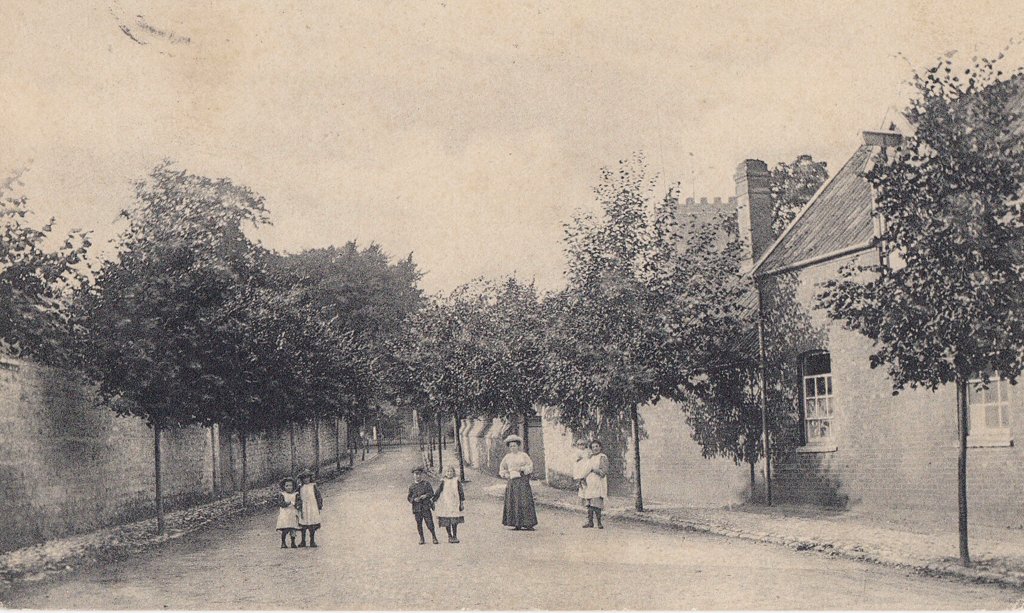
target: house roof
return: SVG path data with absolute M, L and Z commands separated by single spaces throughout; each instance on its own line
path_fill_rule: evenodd
M 863 247 L 873 239 L 875 233 L 872 215 L 873 199 L 870 185 L 863 175 L 867 165 L 878 148 L 865 144 L 858 148 L 846 163 L 810 200 L 777 240 L 764 254 L 753 270 L 754 276 L 763 276 L 806 265 L 820 258 L 825 259 L 849 249 Z

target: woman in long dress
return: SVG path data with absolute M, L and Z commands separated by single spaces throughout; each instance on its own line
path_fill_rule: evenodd
M 516 530 L 533 530 L 538 523 L 533 495 L 529 480 L 533 470 L 533 463 L 529 456 L 521 450 L 522 438 L 516 435 L 511 435 L 504 440 L 509 450 L 502 460 L 499 469 L 499 476 L 507 480 L 504 503 L 503 525 L 512 527 Z
M 590 443 L 591 454 L 583 470 L 585 483 L 583 495 L 588 511 L 588 522 L 582 527 L 589 528 L 595 527 L 603 529 L 601 514 L 607 497 L 607 475 L 609 467 L 608 457 L 603 452 L 603 446 L 600 441 L 595 440 Z

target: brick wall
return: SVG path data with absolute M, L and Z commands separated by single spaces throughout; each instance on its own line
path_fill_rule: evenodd
M 152 516 L 154 511 L 153 432 L 139 418 L 119 417 L 98 403 L 93 393 L 66 374 L 25 361 L 5 359 L 0 363 L 0 516 L 0 552 L 49 539 Z M 167 509 L 179 508 L 214 497 L 214 474 L 219 491 L 230 491 L 240 484 L 240 454 L 237 438 L 217 428 L 192 427 L 164 432 L 162 436 L 162 475 Z M 290 447 L 286 432 L 250 438 L 248 453 L 251 462 L 249 483 L 260 485 L 272 482 L 290 470 Z M 304 466 L 312 466 L 312 426 L 297 427 L 298 447 Z M 321 459 L 324 464 L 333 462 L 333 422 L 330 428 L 321 427 Z
M 812 308 L 819 283 L 836 275 L 843 262 L 831 262 L 804 269 L 798 273 L 769 278 L 761 282 L 767 314 L 766 337 L 769 352 L 777 352 L 784 366 L 780 375 L 795 397 L 798 383 L 797 356 L 804 351 L 818 349 L 830 350 L 835 398 L 834 450 L 813 453 L 798 449 L 788 452 L 776 468 L 775 491 L 779 500 L 844 507 L 871 514 L 948 523 L 956 517 L 956 475 L 957 455 L 955 391 L 950 385 L 937 391 L 907 390 L 893 397 L 891 383 L 883 368 L 870 369 L 871 341 L 829 320 L 823 312 Z M 1024 494 L 1024 456 L 1019 446 L 970 448 L 968 455 L 968 497 L 972 522 L 1008 526 L 1021 524 L 1020 502 Z M 1011 388 L 1011 429 L 1024 424 L 1024 388 Z M 796 401 L 791 398 L 789 408 L 795 412 Z M 798 424 L 794 424 L 792 435 L 798 435 Z M 871 253 L 859 257 L 871 258 Z

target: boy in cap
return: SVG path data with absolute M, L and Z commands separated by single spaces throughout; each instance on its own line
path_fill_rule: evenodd
M 407 498 L 412 506 L 412 510 L 415 518 L 420 539 L 419 544 L 425 544 L 423 525 L 425 523 L 432 537 L 433 544 L 438 544 L 433 521 L 432 511 L 434 492 L 431 484 L 425 480 L 424 470 L 421 466 L 412 470 L 414 477 L 414 483 L 410 486 Z

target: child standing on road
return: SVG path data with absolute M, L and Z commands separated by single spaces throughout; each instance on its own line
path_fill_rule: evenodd
M 438 524 L 446 529 L 449 543 L 459 543 L 457 535 L 458 524 L 464 523 L 464 502 L 465 498 L 462 484 L 456 477 L 456 472 L 454 466 L 450 466 L 445 469 L 444 477 L 433 499 L 436 504 L 436 511 L 438 518 Z
M 434 492 L 430 482 L 426 481 L 423 468 L 419 467 L 413 470 L 414 482 L 410 487 L 407 499 L 411 504 L 419 535 L 419 544 L 425 544 L 423 528 L 425 522 L 432 537 L 433 544 L 438 544 L 434 526 L 432 512 Z
M 301 532 L 301 541 L 298 547 L 306 547 L 306 533 L 309 532 L 309 547 L 314 548 L 318 547 L 315 540 L 316 531 L 321 527 L 321 512 L 323 503 L 321 494 L 315 482 L 313 472 L 305 469 L 299 476 L 300 482 L 299 497 L 299 528 Z
M 280 483 L 280 491 L 278 495 L 277 504 L 279 511 L 276 527 L 281 534 L 281 548 L 287 548 L 286 537 L 290 537 L 291 548 L 296 548 L 295 531 L 299 529 L 299 498 L 294 479 L 286 476 Z

